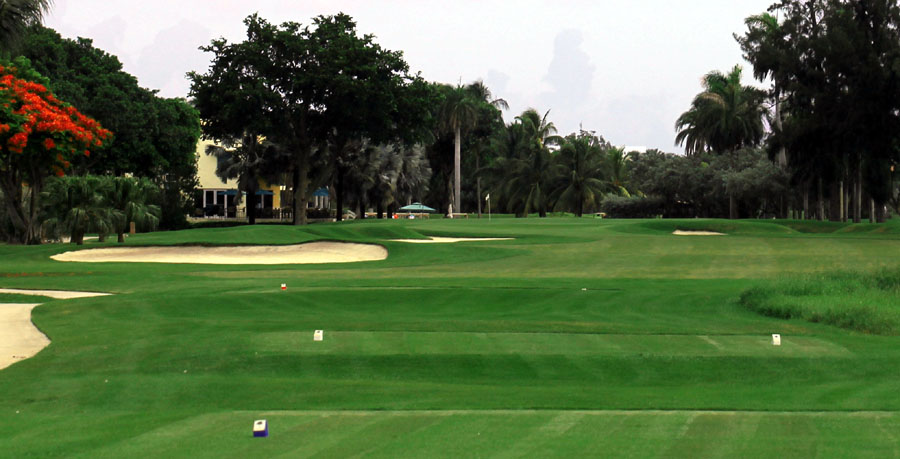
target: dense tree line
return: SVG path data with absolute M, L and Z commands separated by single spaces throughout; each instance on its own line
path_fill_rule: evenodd
M 528 109 L 506 124 L 501 113 L 509 107 L 480 81 L 454 86 L 427 82 L 410 70 L 401 52 L 383 49 L 371 35 L 360 35 L 352 18 L 343 14 L 316 17 L 309 23 L 272 24 L 255 14 L 245 19 L 246 38 L 236 43 L 219 38 L 203 48 L 213 56 L 206 72 L 189 74 L 192 100 L 162 99 L 140 86 L 115 57 L 93 47 L 89 39 L 68 40 L 32 21 L 13 31 L 16 52 L 26 56 L 57 96 L 77 106 L 115 134 L 93 156 L 73 158 L 68 173 L 151 177 L 162 192 L 162 220 L 187 213 L 189 195 L 196 185 L 195 151 L 198 134 L 217 143 L 206 152 L 220 157 L 217 175 L 235 180 L 247 196 L 249 220 L 254 223 L 256 191 L 262 182 L 287 184 L 295 224 L 306 223 L 306 204 L 315 188 L 329 186 L 340 221 L 347 207 L 363 214 L 371 208 L 380 217 L 411 201 L 422 201 L 443 211 L 481 213 L 488 194 L 494 209 L 522 216 L 566 211 L 579 215 L 600 211 L 622 216 L 788 217 L 793 216 L 860 220 L 863 214 L 880 219 L 884 205 L 900 203 L 893 180 L 900 126 L 900 9 L 890 0 L 781 0 L 766 13 L 746 19 L 747 32 L 735 36 L 757 78 L 772 84 L 764 90 L 741 84 L 742 67 L 705 74 L 701 90 L 678 120 L 676 142 L 685 146 L 686 157 L 653 151 L 638 154 L 623 151 L 590 130 L 560 136 L 547 112 Z M 48 5 L 36 1 L 32 15 L 38 18 Z
M 884 217 L 881 211 L 895 194 L 892 177 L 897 160 L 900 131 L 900 6 L 893 0 L 783 0 L 774 4 L 767 13 L 748 18 L 746 34 L 736 37 L 757 78 L 772 82 L 767 94 L 773 105 L 771 113 L 771 135 L 766 143 L 771 156 L 787 166 L 793 184 L 792 205 L 810 214 L 810 195 L 814 196 L 816 218 L 859 222 L 865 213 L 873 221 Z

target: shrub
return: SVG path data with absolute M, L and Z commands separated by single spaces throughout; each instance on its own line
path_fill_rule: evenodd
M 603 200 L 600 207 L 602 212 L 606 213 L 609 218 L 651 218 L 664 214 L 665 199 L 658 197 L 625 197 L 613 195 L 607 195 Z

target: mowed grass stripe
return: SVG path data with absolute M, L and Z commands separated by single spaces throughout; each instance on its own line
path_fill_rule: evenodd
M 676 411 L 544 411 L 522 410 L 470 411 L 317 411 L 223 412 L 196 416 L 168 424 L 128 440 L 86 452 L 83 456 L 149 456 L 190 455 L 194 457 L 409 457 L 475 457 L 595 456 L 614 457 L 654 456 L 671 457 L 742 457 L 789 454 L 793 457 L 827 456 L 832 457 L 893 457 L 898 453 L 897 437 L 885 433 L 900 430 L 900 414 L 879 412 L 834 413 L 816 412 Z M 252 437 L 250 428 L 254 419 L 268 419 L 270 436 L 263 439 Z
M 853 353 L 836 343 L 821 338 L 801 336 L 783 337 L 781 346 L 773 346 L 770 336 L 748 335 L 696 335 L 600 334 L 576 333 L 513 333 L 382 331 L 327 331 L 325 340 L 317 343 L 312 340 L 313 330 L 292 332 L 276 332 L 260 334 L 253 348 L 264 353 L 298 355 L 320 355 L 335 354 L 358 355 L 508 355 L 512 354 L 535 355 L 628 356 L 751 356 L 785 357 L 852 357 Z

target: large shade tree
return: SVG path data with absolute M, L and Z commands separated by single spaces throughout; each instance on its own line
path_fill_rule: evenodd
M 783 127 L 776 126 L 770 140 L 770 151 L 786 149 L 788 163 L 795 181 L 815 182 L 819 219 L 825 216 L 825 191 L 830 189 L 831 219 L 845 219 L 846 197 L 850 198 L 854 221 L 860 221 L 864 190 L 869 196 L 870 218 L 874 218 L 875 201 L 882 203 L 890 197 L 890 165 L 898 159 L 898 134 L 900 126 L 900 7 L 894 0 L 782 0 L 769 7 L 769 13 L 747 18 L 748 31 L 737 38 L 757 77 L 767 77 L 783 108 Z
M 220 80 L 231 78 L 227 73 L 230 66 L 220 65 L 222 61 L 233 59 L 240 61 L 240 72 L 254 80 L 255 95 L 237 100 L 257 105 L 251 108 L 253 113 L 261 113 L 266 125 L 264 132 L 267 140 L 277 143 L 283 152 L 281 169 L 289 171 L 295 224 L 306 224 L 306 204 L 310 195 L 312 178 L 316 175 L 315 165 L 323 163 L 321 156 L 330 155 L 337 159 L 344 150 L 341 144 L 365 138 L 378 142 L 387 137 L 411 138 L 418 125 L 428 118 L 422 106 L 422 85 L 419 79 L 409 75 L 401 54 L 381 49 L 370 35 L 358 36 L 355 22 L 345 14 L 315 17 L 309 26 L 293 22 L 274 25 L 254 14 L 246 19 L 247 39 L 240 43 L 229 43 L 223 39 L 215 41 L 204 50 L 214 53 L 213 63 L 206 74 L 192 74 L 192 95 L 199 99 L 204 92 L 217 92 L 207 87 Z M 213 96 L 209 107 L 239 116 L 240 109 L 228 97 Z
M 194 108 L 183 99 L 159 97 L 154 91 L 141 87 L 137 79 L 123 70 L 122 64 L 117 57 L 95 47 L 90 39 L 81 38 L 73 39 L 63 38 L 54 30 L 36 24 L 28 28 L 20 51 L 37 71 L 49 79 L 48 87 L 56 96 L 78 107 L 81 112 L 97 120 L 116 135 L 106 143 L 106 148 L 88 157 L 73 161 L 72 170 L 76 174 L 125 175 L 151 178 L 163 191 L 161 227 L 172 228 L 184 225 L 185 206 L 193 207 L 184 197 L 189 196 L 196 184 L 196 144 L 200 134 L 199 116 Z
M 40 196 L 46 178 L 53 175 L 63 176 L 76 157 L 90 156 L 93 150 L 102 148 L 112 135 L 96 121 L 82 114 L 74 107 L 56 98 L 46 87 L 47 80 L 32 69 L 26 59 L 20 58 L 13 62 L 0 61 L 0 182 L 7 214 L 13 228 L 10 241 L 27 244 L 40 242 L 38 215 L 40 211 Z

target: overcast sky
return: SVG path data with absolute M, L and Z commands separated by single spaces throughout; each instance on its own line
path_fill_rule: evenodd
M 420 72 L 428 80 L 456 84 L 481 78 L 496 96 L 508 100 L 511 109 L 503 114 L 508 121 L 528 107 L 550 112 L 550 118 L 564 135 L 577 130 L 580 124 L 618 145 L 637 145 L 680 153 L 674 142 L 674 121 L 700 90 L 700 77 L 712 69 L 725 71 L 739 63 L 745 66 L 745 83 L 754 84 L 751 67 L 744 61 L 731 33 L 744 32 L 743 18 L 763 12 L 775 0 L 626 0 L 586 1 L 350 0 L 156 0 L 152 1 L 56 0 L 45 24 L 69 38 L 80 36 L 93 39 L 96 46 L 118 56 L 128 72 L 136 75 L 142 86 L 158 90 L 165 97 L 187 97 L 189 86 L 184 74 L 190 70 L 205 71 L 211 57 L 196 48 L 219 36 L 240 42 L 244 36 L 243 18 L 255 11 L 274 24 L 289 20 L 306 23 L 316 15 L 344 12 L 356 19 L 359 32 L 375 34 L 377 43 L 388 49 L 402 51 L 413 72 Z

